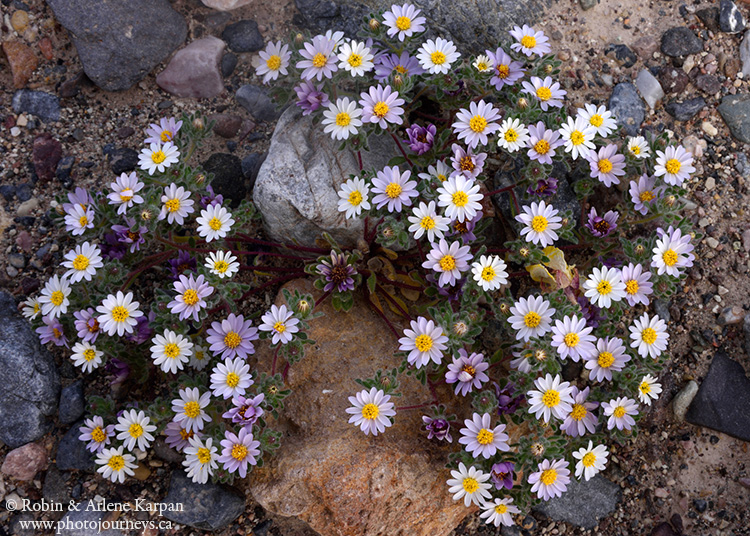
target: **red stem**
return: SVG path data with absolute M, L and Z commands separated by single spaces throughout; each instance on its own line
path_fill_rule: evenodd
M 414 166 L 413 164 L 405 152 L 401 143 L 401 142 L 395 134 L 393 134 L 390 130 L 388 131 L 391 136 L 396 142 L 400 152 L 405 159 L 408 164 L 412 167 Z
M 398 303 L 398 302 L 389 295 L 381 285 L 376 284 L 376 289 L 380 289 L 387 300 L 393 304 L 405 317 L 411 320 L 411 317 L 408 312 L 403 309 Z
M 303 257 L 292 255 L 284 254 L 272 252 L 260 251 L 240 251 L 232 249 L 231 252 L 236 255 L 251 255 L 266 256 L 284 258 L 298 260 L 307 260 Z
M 372 308 L 386 323 L 396 337 L 400 336 L 395 328 L 380 309 L 377 308 L 374 303 L 370 300 L 368 292 L 364 292 L 365 298 Z
M 282 248 L 287 249 L 307 252 L 316 253 L 330 253 L 329 249 L 301 246 L 292 244 L 278 243 L 257 239 L 243 233 L 237 233 L 237 237 L 227 238 L 226 241 L 236 241 L 247 242 L 256 244 Z

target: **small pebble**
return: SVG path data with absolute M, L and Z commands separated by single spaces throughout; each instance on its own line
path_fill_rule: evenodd
M 706 121 L 704 121 L 701 126 L 702 130 L 708 135 L 712 137 L 715 137 L 718 133 L 718 129 L 711 124 L 710 122 Z
M 19 10 L 19 11 L 14 12 L 11 18 L 11 24 L 15 31 L 21 34 L 27 29 L 29 22 L 29 17 L 26 11 Z
M 680 422 L 684 421 L 688 409 L 698 391 L 698 383 L 691 379 L 680 392 L 675 397 L 672 403 L 672 409 L 677 421 Z
M 15 126 L 11 128 L 10 131 L 12 137 L 18 137 L 21 133 L 21 129 L 17 126 Z

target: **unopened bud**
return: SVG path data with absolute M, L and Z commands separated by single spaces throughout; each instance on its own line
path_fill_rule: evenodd
M 550 74 L 553 70 L 553 66 L 550 64 L 546 64 L 544 68 L 546 74 Z
M 399 74 L 394 77 L 393 84 L 396 89 L 400 89 L 404 82 L 403 77 Z
M 535 351 L 534 356 L 538 361 L 544 361 L 548 358 L 547 353 L 544 349 L 539 349 Z
M 567 218 L 563 218 L 561 221 L 562 226 L 564 227 L 568 225 L 569 221 L 569 219 Z
M 528 101 L 526 98 L 522 97 L 518 99 L 517 104 L 518 108 L 522 110 L 524 110 L 528 108 Z
M 671 195 L 667 197 L 665 201 L 668 206 L 673 206 L 676 201 L 676 197 L 673 195 Z
M 144 221 L 148 221 L 152 219 L 153 215 L 151 211 L 149 210 L 143 210 L 140 214 L 140 218 Z
M 193 127 L 197 130 L 203 130 L 205 126 L 203 119 L 200 117 L 196 117 L 193 121 Z
M 278 392 L 278 388 L 274 385 L 270 385 L 268 389 L 269 394 L 274 395 Z
M 202 174 L 198 174 L 195 178 L 196 183 L 199 184 L 203 184 L 205 181 L 206 177 L 205 175 L 201 173 Z
M 386 376 L 381 379 L 381 385 L 384 387 L 389 387 L 391 384 L 391 380 L 390 378 Z
M 301 46 L 302 45 L 304 41 L 304 37 L 301 33 L 297 33 L 295 36 L 295 43 L 297 46 Z
M 519 250 L 519 254 L 523 257 L 528 257 L 530 253 L 530 249 L 525 247 L 523 247 Z
M 390 226 L 386 226 L 383 230 L 383 236 L 387 238 L 391 238 L 395 235 L 395 231 Z
M 509 312 L 510 308 L 508 304 L 504 302 L 502 302 L 499 306 L 499 311 L 500 309 L 501 313 L 506 314 Z
M 645 251 L 645 249 L 643 245 L 639 244 L 637 246 L 636 244 L 635 250 L 636 254 L 640 255 L 641 254 Z
M 463 336 L 468 330 L 468 326 L 465 322 L 461 321 L 459 321 L 453 324 L 452 331 L 458 336 Z
M 377 19 L 373 18 L 371 18 L 369 22 L 369 26 L 372 31 L 377 31 L 380 27 L 380 23 Z
M 303 314 L 307 313 L 310 309 L 310 303 L 306 300 L 303 299 L 298 302 L 297 307 L 299 313 Z
M 544 453 L 545 449 L 543 445 L 539 443 L 535 443 L 531 445 L 530 449 L 532 454 L 537 457 L 541 457 Z

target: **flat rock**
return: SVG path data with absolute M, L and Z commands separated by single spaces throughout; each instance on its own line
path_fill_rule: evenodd
M 349 179 L 350 174 L 359 175 L 357 155 L 350 151 L 339 151 L 340 142 L 334 140 L 318 125 L 313 125 L 312 116 L 303 116 L 298 108 L 292 107 L 283 113 L 274 131 L 267 157 L 260 169 L 255 185 L 253 199 L 262 214 L 267 231 L 273 240 L 284 242 L 295 240 L 300 243 L 312 246 L 323 231 L 329 232 L 342 247 L 353 247 L 364 231 L 362 219 L 345 219 L 344 214 L 338 211 L 338 191 L 342 183 Z M 370 151 L 362 152 L 363 168 L 367 170 L 381 170 L 398 151 L 390 137 L 370 137 L 369 143 Z
M 96 85 L 105 90 L 115 91 L 128 89 L 146 76 L 184 42 L 187 34 L 187 25 L 183 17 L 172 8 L 169 0 L 129 0 L 125 2 L 116 2 L 96 0 L 46 0 L 54 13 L 56 20 L 69 31 L 86 74 Z
M 5 292 L 0 292 L 0 386 L 0 439 L 11 448 L 16 448 L 40 438 L 52 428 L 48 419 L 55 414 L 60 390 L 60 379 L 51 354 L 40 345 L 38 337 L 32 330 L 29 324 L 18 312 L 13 297 Z
M 37 67 L 39 62 L 37 56 L 29 46 L 19 41 L 5 41 L 2 45 L 3 50 L 10 66 L 13 79 L 13 84 L 15 88 L 23 88 L 26 84 Z
M 115 176 L 135 170 L 138 164 L 139 158 L 138 152 L 131 148 L 125 147 L 113 149 L 108 156 L 112 172 Z
M 48 133 L 44 133 L 34 139 L 32 150 L 32 160 L 35 172 L 41 181 L 46 182 L 55 177 L 57 167 L 62 157 L 62 145 Z
M 614 88 L 609 101 L 609 108 L 616 117 L 618 125 L 624 128 L 627 134 L 633 136 L 637 134 L 641 125 L 645 118 L 645 107 L 643 102 L 638 94 L 636 87 L 630 83 L 626 82 L 617 84 Z
M 726 95 L 718 107 L 718 111 L 729 128 L 733 136 L 744 143 L 750 143 L 750 94 L 744 93 L 733 95 Z
M 653 54 L 659 50 L 659 43 L 652 35 L 647 35 L 641 37 L 631 45 L 633 51 L 644 61 L 652 59 Z
M 47 465 L 47 451 L 42 445 L 35 443 L 30 443 L 14 449 L 7 454 L 0 469 L 2 473 L 18 480 L 29 481 L 33 479 L 36 473 L 44 469 Z
M 230 488 L 209 482 L 205 484 L 195 484 L 181 469 L 172 473 L 168 492 L 161 504 L 168 505 L 181 505 L 183 511 L 170 511 L 169 506 L 164 506 L 164 517 L 178 523 L 199 529 L 213 531 L 226 527 L 245 510 L 245 497 Z
M 25 89 L 21 89 L 14 94 L 12 101 L 12 108 L 15 113 L 28 113 L 36 116 L 44 122 L 54 122 L 60 120 L 60 107 L 58 97 L 49 93 Z
M 223 55 L 220 64 L 220 70 L 223 77 L 226 78 L 232 75 L 239 61 L 237 55 L 230 52 Z
M 676 27 L 668 30 L 662 35 L 661 46 L 661 52 L 668 56 L 675 57 L 685 56 L 703 51 L 703 42 L 693 31 L 686 27 Z
M 209 120 L 215 121 L 213 128 L 214 133 L 224 138 L 232 138 L 236 136 L 242 124 L 242 118 L 233 114 L 216 114 L 209 116 Z
M 636 80 L 636 85 L 644 99 L 651 109 L 655 108 L 657 103 L 664 97 L 664 92 L 658 80 L 651 73 L 648 69 L 642 69 L 639 73 Z
M 255 0 L 201 0 L 204 5 L 208 7 L 222 11 L 227 11 L 235 9 L 243 6 L 253 2 Z
M 63 536 L 124 536 L 123 532 L 119 530 L 110 528 L 99 532 L 98 529 L 102 520 L 107 516 L 107 519 L 111 519 L 108 512 L 95 510 L 95 502 L 89 502 L 92 500 L 87 500 L 82 503 L 78 510 L 70 509 L 58 523 L 56 535 Z M 91 508 L 88 504 L 92 504 Z
M 257 121 L 274 121 L 278 116 L 276 106 L 263 88 L 253 85 L 244 85 L 237 91 L 236 96 L 237 102 L 251 114 Z
M 695 82 L 696 87 L 705 92 L 711 95 L 715 94 L 721 90 L 721 83 L 718 78 L 714 75 L 710 74 L 703 74 L 696 77 Z
M 686 121 L 692 118 L 706 106 L 706 101 L 701 96 L 681 102 L 673 101 L 665 106 L 665 110 L 677 120 L 680 121 Z
M 71 499 L 68 489 L 65 476 L 53 465 L 46 472 L 42 490 L 43 496 L 46 500 L 63 503 L 67 503 Z
M 222 38 L 233 52 L 254 52 L 261 49 L 266 45 L 258 28 L 257 22 L 253 20 L 241 20 L 227 26 L 222 33 Z
M 61 394 L 59 408 L 59 419 L 62 424 L 70 424 L 78 420 L 83 416 L 85 409 L 85 404 L 84 389 L 82 380 L 78 380 L 67 386 L 62 389 Z
M 689 84 L 690 80 L 686 73 L 681 68 L 677 68 L 671 65 L 667 64 L 661 68 L 657 74 L 658 79 L 662 88 L 666 94 L 681 94 Z
M 750 76 L 750 29 L 745 34 L 739 48 L 739 53 L 742 64 L 742 70 L 743 76 Z
M 246 196 L 247 190 L 243 173 L 241 161 L 238 157 L 227 153 L 215 153 L 206 160 L 203 165 L 204 171 L 213 175 L 211 185 L 216 194 L 221 194 L 225 199 L 229 200 L 231 207 L 237 207 Z
M 743 31 L 746 27 L 746 22 L 742 14 L 735 4 L 732 0 L 720 0 L 719 26 L 722 32 L 733 34 Z
M 728 357 L 722 350 L 714 355 L 708 374 L 702 382 L 697 394 L 689 408 L 686 417 L 688 422 L 722 432 L 746 441 L 750 441 L 750 382 L 742 365 Z
M 619 486 L 601 475 L 597 475 L 588 481 L 579 481 L 573 478 L 568 486 L 568 490 L 560 497 L 554 498 L 535 507 L 535 511 L 539 512 L 556 521 L 565 521 L 574 525 L 588 529 L 595 529 L 600 519 L 613 511 L 621 498 L 621 491 Z
M 202 98 L 212 98 L 220 94 L 224 89 L 223 82 L 219 67 L 225 45 L 223 41 L 213 36 L 209 36 L 192 42 L 184 48 L 178 51 L 170 61 L 166 69 L 157 75 L 156 82 L 161 88 L 170 93 L 179 97 Z
M 97 467 L 92 453 L 86 449 L 86 444 L 78 439 L 80 435 L 79 429 L 85 422 L 81 420 L 76 423 L 68 430 L 60 441 L 58 445 L 55 462 L 59 470 L 65 471 L 72 470 L 80 470 L 90 472 L 95 472 Z

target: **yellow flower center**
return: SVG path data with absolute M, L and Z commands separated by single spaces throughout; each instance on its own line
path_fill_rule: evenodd
M 320 69 L 321 68 L 326 65 L 327 61 L 327 57 L 323 54 L 319 52 L 319 53 L 315 54 L 315 55 L 312 60 L 313 67 Z
M 240 378 L 238 374 L 234 372 L 229 372 L 226 377 L 226 385 L 231 388 L 235 388 L 239 383 L 240 382 Z
M 585 407 L 581 404 L 574 404 L 571 412 L 570 416 L 573 420 L 578 421 L 582 420 L 588 413 Z
M 131 437 L 136 438 L 137 438 L 143 435 L 144 431 L 141 425 L 137 423 L 132 423 L 129 428 L 128 431 Z
M 637 281 L 637 280 L 632 279 L 632 280 L 627 281 L 625 285 L 625 289 L 628 294 L 633 295 L 637 294 L 639 290 L 639 285 Z
M 596 456 L 591 452 L 587 452 L 583 457 L 581 461 L 582 465 L 585 467 L 589 467 L 593 466 L 596 460 Z
M 585 140 L 584 136 L 583 135 L 580 131 L 576 130 L 571 133 L 570 138 L 571 143 L 576 146 L 582 144 Z
M 379 415 L 379 407 L 372 403 L 368 403 L 362 407 L 361 413 L 363 418 L 368 420 L 372 420 L 376 419 Z
M 166 156 L 164 152 L 161 150 L 157 150 L 152 153 L 151 158 L 154 164 L 160 164 L 166 160 Z
M 96 351 L 92 348 L 87 348 L 87 349 L 83 351 L 83 356 L 85 360 L 89 362 L 95 359 L 96 357 Z
M 440 182 L 444 182 L 447 178 L 446 175 L 442 174 L 437 174 L 437 176 L 436 176 Z M 463 167 L 462 168 L 463 170 Z
M 639 196 L 640 201 L 643 202 L 648 202 L 654 199 L 655 197 L 654 193 L 652 191 L 646 190 L 642 192 L 641 192 Z
M 389 198 L 394 199 L 400 196 L 402 192 L 402 186 L 399 184 L 394 182 L 387 185 L 385 189 L 385 193 Z
M 442 271 L 447 272 L 455 269 L 456 265 L 455 258 L 450 255 L 445 255 L 439 260 L 439 265 Z
M 163 144 L 164 143 L 165 143 L 172 140 L 173 135 L 171 131 L 167 130 L 161 131 L 160 138 Z
M 63 292 L 58 290 L 51 293 L 50 297 L 50 301 L 53 305 L 58 306 L 60 306 L 63 302 L 65 298 L 64 294 Z
M 462 171 L 472 171 L 474 170 L 476 166 L 470 156 L 465 156 L 461 158 L 460 159 L 460 167 Z
M 184 406 L 184 414 L 189 418 L 194 419 L 200 415 L 201 411 L 200 404 L 196 401 L 188 401 Z
M 408 73 L 408 69 L 405 67 L 401 65 L 397 65 L 394 69 L 395 70 L 399 73 L 403 74 L 407 74 Z
M 217 231 L 221 229 L 222 228 L 222 224 L 221 220 L 216 217 L 213 217 L 210 221 L 209 219 L 208 225 L 213 231 Z
M 641 338 L 644 342 L 649 345 L 653 344 L 657 339 L 657 333 L 652 327 L 648 327 L 642 330 Z
M 420 352 L 427 352 L 432 348 L 433 344 L 433 339 L 429 335 L 425 334 L 421 334 L 415 338 L 415 345 L 416 349 Z
M 85 270 L 89 266 L 90 262 L 88 258 L 84 255 L 80 254 L 76 256 L 73 262 L 73 268 L 80 271 Z
M 551 98 L 552 94 L 550 89 L 544 86 L 537 88 L 536 93 L 537 97 L 543 102 L 548 100 Z
M 282 333 L 287 329 L 284 323 L 280 321 L 278 321 L 273 325 L 273 329 L 278 333 Z
M 518 134 L 514 129 L 510 128 L 505 132 L 504 137 L 505 141 L 510 142 L 515 142 L 518 138 Z
M 433 64 L 438 65 L 442 65 L 446 60 L 446 56 L 443 52 L 439 51 L 436 51 L 431 54 L 431 60 Z
M 536 328 L 541 323 L 541 316 L 537 312 L 531 311 L 525 315 L 523 319 L 526 326 L 530 328 Z
M 426 216 L 421 219 L 420 223 L 420 227 L 429 230 L 433 229 L 436 225 L 434 220 L 431 216 Z
M 479 482 L 475 478 L 469 477 L 465 477 L 462 483 L 463 488 L 466 493 L 471 494 L 475 492 L 479 489 Z
M 495 513 L 502 515 L 507 513 L 508 509 L 506 505 L 501 503 L 501 504 L 496 505 L 494 509 Z
M 597 167 L 598 165 L 598 170 L 602 173 L 609 173 L 613 168 L 613 166 L 610 160 L 606 159 L 600 159 L 598 162 Z
M 632 154 L 636 155 L 636 156 L 640 154 L 641 153 L 641 149 L 639 146 L 635 145 L 630 148 Z
M 351 123 L 351 118 L 349 114 L 345 112 L 341 112 L 336 115 L 336 122 L 337 126 L 341 126 L 342 127 L 347 126 Z
M 198 459 L 201 464 L 205 464 L 210 462 L 211 456 L 209 449 L 205 448 L 200 448 L 196 454 Z
M 551 468 L 542 472 L 540 479 L 544 485 L 549 486 L 554 483 L 557 479 L 557 471 Z
M 167 211 L 172 213 L 177 211 L 179 210 L 181 205 L 180 200 L 175 198 L 176 199 L 170 199 L 165 202 L 165 207 Z
M 612 286 L 610 282 L 605 280 L 601 280 L 598 284 L 596 288 L 598 293 L 605 296 L 612 292 Z
M 481 278 L 485 281 L 491 281 L 496 277 L 496 273 L 494 269 L 492 267 L 488 266 L 482 270 L 481 274 Z
M 234 332 L 235 331 L 230 331 L 225 335 L 224 339 L 224 343 L 227 348 L 233 349 L 239 346 L 241 342 L 241 338 L 238 333 Z
M 476 65 L 477 69 L 482 72 L 486 72 L 490 67 L 488 63 L 484 61 L 478 61 Z
M 578 334 L 571 332 L 567 334 L 566 334 L 563 340 L 566 345 L 571 348 L 577 346 L 580 341 L 580 338 Z
M 373 109 L 373 114 L 379 118 L 383 118 L 387 114 L 389 110 L 389 106 L 384 102 L 380 101 L 381 102 L 376 103 Z
M 469 127 L 473 132 L 480 133 L 484 131 L 487 126 L 487 120 L 483 116 L 479 115 L 474 115 L 471 119 L 469 123 Z
M 549 408 L 557 406 L 560 402 L 560 396 L 558 391 L 552 389 L 548 389 L 544 394 L 542 398 L 543 404 Z
M 123 469 L 125 465 L 125 461 L 123 456 L 119 455 L 114 455 L 108 460 L 107 464 L 113 471 L 118 472 Z
M 112 319 L 116 322 L 124 322 L 130 317 L 130 313 L 126 307 L 122 306 L 117 306 L 112 309 L 111 314 Z
M 224 273 L 228 270 L 229 266 L 229 264 L 222 260 L 220 260 L 215 263 L 214 264 L 214 269 L 215 271 L 220 273 Z
M 615 358 L 611 352 L 605 352 L 601 352 L 598 356 L 597 362 L 600 367 L 605 368 L 609 368 L 615 362 Z
M 477 435 L 477 442 L 481 445 L 486 445 L 492 443 L 494 439 L 494 433 L 487 429 L 481 428 Z
M 103 443 L 106 439 L 106 434 L 101 427 L 97 426 L 92 430 L 91 434 L 92 440 L 98 443 Z
M 79 226 L 83 228 L 87 226 L 89 221 L 87 217 L 88 216 L 81 216 L 79 219 Z
M 613 415 L 617 418 L 621 418 L 625 415 L 626 411 L 624 407 L 623 406 L 619 406 L 613 411 Z
M 640 384 L 639 389 L 641 393 L 646 394 L 650 393 L 651 391 L 651 387 L 649 383 L 645 381 Z
M 537 45 L 536 40 L 534 36 L 526 35 L 521 39 L 521 43 L 522 47 L 529 49 L 533 49 Z
M 550 150 L 551 148 L 549 142 L 543 139 L 541 139 L 534 145 L 534 149 L 538 154 L 543 155 L 547 154 Z
M 679 160 L 675 159 L 669 159 L 665 164 L 665 168 L 668 174 L 677 174 L 681 168 L 681 164 Z
M 363 62 L 363 59 L 361 55 L 354 53 L 352 53 L 349 57 L 347 61 L 350 66 L 354 68 L 361 66 Z
M 401 31 L 405 31 L 410 29 L 412 24 L 410 18 L 405 16 L 401 16 L 396 19 L 396 27 Z
M 280 69 L 282 62 L 281 56 L 276 55 L 271 55 L 266 62 L 266 65 L 269 70 L 275 71 Z
M 183 295 L 183 300 L 186 305 L 192 306 L 199 302 L 199 297 L 197 293 L 194 289 L 187 289 Z
M 452 196 L 452 203 L 458 207 L 464 207 L 468 203 L 469 199 L 467 194 L 463 191 L 456 191 Z
M 509 75 L 509 65 L 500 64 L 502 65 L 496 65 L 496 70 L 498 78 L 504 79 L 508 77 Z
M 678 257 L 677 253 L 674 250 L 670 249 L 665 251 L 663 255 L 663 260 L 666 265 L 671 267 L 677 263 Z
M 475 377 L 476 373 L 476 368 L 468 364 L 465 364 L 461 369 L 462 372 L 466 372 L 468 374 L 473 378 Z
M 231 456 L 235 459 L 239 461 L 243 460 L 247 457 L 248 453 L 247 447 L 243 444 L 234 444 L 231 451 Z
M 357 206 L 362 202 L 363 198 L 362 194 L 359 191 L 355 190 L 349 194 L 348 200 L 351 205 L 356 206 Z
M 595 114 L 590 118 L 589 123 L 593 126 L 598 128 L 599 127 L 603 124 L 604 120 L 602 116 L 598 114 Z
M 179 433 L 182 440 L 187 441 L 194 436 L 194 433 L 183 428 L 181 428 Z
M 532 219 L 531 223 L 531 227 L 534 232 L 540 233 L 544 231 L 548 226 L 548 220 L 544 216 L 538 215 Z

